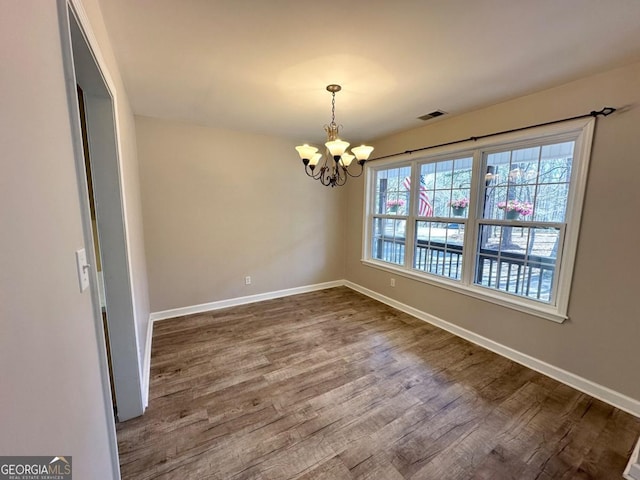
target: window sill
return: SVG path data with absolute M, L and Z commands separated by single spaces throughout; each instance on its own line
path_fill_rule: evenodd
M 503 295 L 484 287 L 463 285 L 457 282 L 439 278 L 432 278 L 428 276 L 413 272 L 404 268 L 394 266 L 384 262 L 379 262 L 374 260 L 362 259 L 361 264 L 385 271 L 417 281 L 466 295 L 478 299 L 545 319 L 557 323 L 563 323 L 568 317 L 564 314 L 560 313 L 555 307 L 543 304 L 537 305 L 518 298 L 507 294 Z

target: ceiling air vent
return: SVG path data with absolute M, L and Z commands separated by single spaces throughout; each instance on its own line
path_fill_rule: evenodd
M 429 113 L 422 116 L 418 117 L 418 119 L 425 121 L 441 116 L 446 114 L 448 113 L 441 110 L 436 110 L 434 111 Z

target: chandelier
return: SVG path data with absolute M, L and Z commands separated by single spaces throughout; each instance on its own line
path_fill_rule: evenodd
M 350 144 L 339 138 L 339 127 L 335 122 L 335 94 L 341 90 L 341 85 L 332 84 L 327 86 L 326 90 L 332 94 L 332 115 L 331 122 L 323 127 L 327 134 L 326 151 L 325 156 L 318 152 L 318 148 L 306 144 L 295 147 L 299 154 L 304 166 L 306 174 L 316 180 L 320 181 L 323 185 L 333 187 L 345 185 L 348 176 L 355 177 L 362 175 L 364 165 L 374 148 L 370 146 L 363 145 L 351 149 L 352 154 L 345 152 Z M 358 174 L 353 174 L 348 170 L 354 159 L 360 167 Z

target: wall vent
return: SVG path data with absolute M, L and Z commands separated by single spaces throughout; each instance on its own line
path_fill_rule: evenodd
M 419 117 L 417 118 L 420 120 L 426 121 L 443 115 L 447 114 L 447 112 L 440 110 L 436 110 L 434 111 Z

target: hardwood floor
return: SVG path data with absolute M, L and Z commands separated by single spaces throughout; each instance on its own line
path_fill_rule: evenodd
M 384 480 L 409 479 L 619 479 L 640 431 L 640 420 L 564 385 L 380 303 L 343 287 L 155 323 L 153 338 L 149 408 L 144 416 L 117 425 L 123 479 L 361 479 Z

